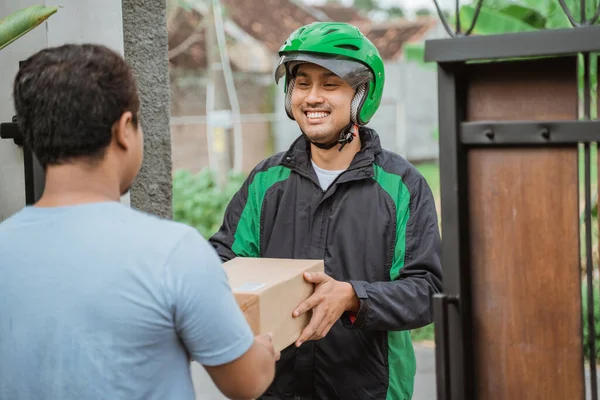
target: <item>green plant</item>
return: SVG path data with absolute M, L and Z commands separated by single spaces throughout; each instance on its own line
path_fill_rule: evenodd
M 598 282 L 594 280 L 593 291 L 594 315 L 595 337 L 595 347 L 596 359 L 600 358 L 600 291 L 598 287 Z M 588 317 L 587 313 L 588 307 L 587 283 L 585 281 L 582 285 L 582 308 L 584 351 L 585 360 L 590 360 L 589 344 L 590 340 L 588 329 Z
M 53 14 L 57 12 L 58 7 L 49 7 L 41 5 L 37 5 L 24 8 L 17 11 L 0 21 L 0 49 L 4 48 L 25 34 L 41 24 Z
M 484 0 L 472 35 L 488 35 L 525 32 L 548 29 L 559 29 L 572 27 L 558 0 Z M 403 46 L 404 58 L 425 65 L 435 65 L 435 63 L 425 63 L 424 58 L 424 46 L 421 42 Z M 461 29 L 463 32 L 471 26 L 475 16 L 477 0 L 472 0 L 470 4 L 465 4 L 460 7 L 459 16 Z M 579 18 L 580 14 L 580 2 L 576 0 L 564 0 L 574 17 Z M 591 18 L 595 11 L 594 1 L 587 1 L 586 18 Z M 456 18 L 452 12 L 447 20 L 452 27 L 456 26 Z
M 186 170 L 179 170 L 174 173 L 173 182 L 173 219 L 191 226 L 195 228 L 207 239 L 218 230 L 222 222 L 225 210 L 229 202 L 244 181 L 246 175 L 230 171 L 227 184 L 221 187 L 217 184 L 215 175 L 210 169 L 205 169 L 194 175 Z
M 426 341 L 433 341 L 434 339 L 434 334 L 435 330 L 434 325 L 433 323 L 418 329 L 416 329 L 411 331 L 411 337 L 413 341 L 413 342 Z

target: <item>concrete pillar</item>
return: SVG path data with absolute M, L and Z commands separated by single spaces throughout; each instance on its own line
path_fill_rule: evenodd
M 166 0 L 123 0 L 123 17 L 125 58 L 134 68 L 141 97 L 141 121 L 145 137 L 144 163 L 139 175 L 131 190 L 131 206 L 166 218 L 172 218 L 172 175 L 170 122 L 170 91 L 168 67 L 168 52 L 166 22 Z

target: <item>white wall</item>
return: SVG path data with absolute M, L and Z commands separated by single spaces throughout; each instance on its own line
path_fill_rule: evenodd
M 33 5 L 46 4 L 50 6 L 60 6 L 58 12 L 51 16 L 46 22 L 0 51 L 0 122 L 9 122 L 14 114 L 12 98 L 12 86 L 14 77 L 18 70 L 18 62 L 25 59 L 42 48 L 69 43 L 93 42 L 105 45 L 123 54 L 123 29 L 121 0 L 0 0 L 0 19 L 22 8 Z M 19 210 L 25 205 L 24 175 L 22 150 L 10 140 L 0 140 L 0 222 Z M 128 198 L 124 198 L 123 202 L 128 203 Z

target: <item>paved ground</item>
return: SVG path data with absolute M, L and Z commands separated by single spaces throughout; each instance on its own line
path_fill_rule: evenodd
M 415 350 L 417 361 L 417 371 L 413 400 L 436 400 L 436 395 L 435 364 L 434 346 L 427 343 L 415 343 Z M 195 362 L 192 366 L 192 373 L 196 390 L 196 395 L 198 400 L 226 400 L 214 386 L 202 367 Z M 591 400 L 590 389 L 589 367 L 586 363 L 585 369 L 586 381 L 586 400 Z M 597 368 L 600 377 L 600 364 Z
M 417 363 L 417 372 L 415 380 L 415 387 L 413 396 L 413 400 L 436 400 L 436 394 L 435 363 L 434 345 L 430 345 L 414 344 Z
M 413 400 L 434 400 L 436 397 L 435 388 L 435 365 L 434 350 L 431 345 L 415 344 L 415 351 L 417 359 L 417 372 Z M 196 398 L 199 400 L 221 400 L 226 399 L 215 387 L 203 368 L 203 367 L 196 363 L 192 363 L 192 374 L 196 390 Z

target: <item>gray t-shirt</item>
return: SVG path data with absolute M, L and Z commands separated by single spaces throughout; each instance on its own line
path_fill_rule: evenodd
M 323 169 L 317 166 L 314 161 L 311 160 L 314 169 L 316 173 L 321 187 L 323 191 L 326 191 L 334 180 L 343 172 L 345 171 L 345 169 L 339 170 L 329 170 Z
M 2 308 L 0 315 L 0 399 L 112 399 L 194 399 L 194 393 L 187 351 L 199 363 L 212 366 L 227 363 L 241 356 L 251 347 L 254 337 L 233 297 L 220 261 L 216 253 L 197 231 L 185 225 L 147 215 L 117 203 L 106 202 L 68 207 L 50 208 L 27 207 L 0 224 L 0 296 Z

